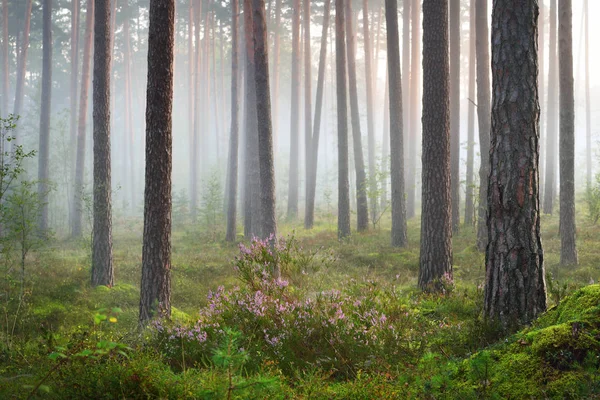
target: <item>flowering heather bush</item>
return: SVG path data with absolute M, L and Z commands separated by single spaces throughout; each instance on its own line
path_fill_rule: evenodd
M 393 295 L 377 288 L 372 284 L 351 283 L 346 293 L 334 290 L 319 293 L 311 297 L 299 295 L 300 291 L 293 291 L 286 275 L 299 264 L 298 255 L 302 250 L 292 241 L 281 240 L 271 248 L 268 241 L 254 240 L 250 247 L 240 245 L 240 256 L 235 259 L 235 267 L 244 285 L 227 291 L 222 287 L 208 294 L 208 305 L 200 310 L 199 318 L 193 326 L 173 326 L 155 321 L 154 329 L 164 352 L 176 363 L 185 356 L 187 364 L 209 360 L 212 351 L 218 344 L 226 328 L 242 332 L 240 344 L 253 361 L 253 366 L 275 365 L 287 374 L 293 374 L 295 369 L 318 368 L 344 376 L 352 376 L 360 369 L 371 366 L 385 367 L 397 356 L 417 355 L 419 339 L 424 333 L 413 314 L 405 306 L 393 305 Z M 283 277 L 275 277 L 272 273 L 279 262 Z M 382 309 L 390 310 L 391 315 L 386 315 Z

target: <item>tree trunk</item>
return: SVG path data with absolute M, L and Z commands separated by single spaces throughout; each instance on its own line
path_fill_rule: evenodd
M 507 0 L 495 0 L 492 16 L 492 68 L 493 86 L 491 152 L 491 169 L 488 194 L 489 205 L 488 214 L 489 243 L 486 254 L 486 278 L 484 308 L 484 315 L 501 323 L 505 329 L 512 329 L 518 325 L 530 323 L 535 317 L 546 309 L 546 298 L 542 246 L 540 236 L 540 220 L 538 187 L 539 109 L 537 79 L 538 70 L 536 41 L 538 8 L 537 1 Z
M 559 41 L 560 127 L 560 226 L 561 248 L 561 265 L 576 265 L 578 261 L 576 246 L 575 195 L 575 137 L 574 80 L 573 75 L 572 0 L 559 0 L 560 15 L 559 32 Z
M 275 201 L 275 187 L 273 153 L 273 143 L 272 132 L 270 90 L 268 56 L 268 42 L 264 0 L 253 0 L 254 45 L 255 59 L 256 109 L 258 120 L 258 143 L 260 171 L 261 227 L 262 238 L 269 240 L 272 244 L 276 242 L 277 231 Z
M 539 98 L 540 104 L 544 104 L 545 96 L 545 81 L 544 77 L 545 67 L 545 24 L 546 20 L 545 15 L 545 7 L 543 2 L 540 2 L 539 6 L 540 10 L 538 18 L 538 26 L 539 30 L 538 41 L 539 56 L 538 54 L 539 64 L 538 84 L 539 92 Z M 540 106 L 540 160 L 539 164 L 540 184 L 540 193 L 544 193 L 545 189 L 545 168 L 546 156 L 545 152 L 546 148 L 546 130 L 543 123 L 545 116 L 546 110 L 542 110 Z
M 39 219 L 39 230 L 42 235 L 48 230 L 48 204 L 49 182 L 49 156 L 50 126 L 52 79 L 52 0 L 43 0 L 43 48 L 42 71 L 41 105 L 40 116 L 40 127 L 38 161 L 38 191 L 40 202 L 42 206 Z
M 310 184 L 311 171 L 314 166 L 311 162 L 312 158 L 311 150 L 312 150 L 312 73 L 311 50 L 311 40 L 310 27 L 311 23 L 310 12 L 310 0 L 303 0 L 303 8 L 304 12 L 303 17 L 304 49 L 304 67 L 305 71 L 304 76 L 305 81 L 304 90 L 304 111 L 305 117 L 304 121 L 305 135 L 305 197 L 305 207 L 308 207 L 308 200 L 311 182 Z M 309 214 L 305 213 L 305 222 Z
M 325 0 L 323 21 L 319 65 L 315 112 L 313 134 L 311 142 L 310 152 L 307 152 L 307 167 L 310 171 L 308 182 L 306 203 L 305 220 L 304 225 L 306 229 L 311 229 L 314 224 L 314 213 L 316 190 L 317 171 L 319 148 L 322 115 L 327 49 L 327 34 L 329 26 L 331 2 L 330 0 Z
M 24 95 L 24 87 L 26 71 L 27 56 L 29 47 L 30 35 L 30 26 L 33 0 L 28 0 L 26 8 L 25 21 L 23 32 L 22 47 L 19 56 L 15 96 L 14 109 L 13 114 L 19 116 L 21 112 Z M 17 145 L 21 143 L 20 135 L 17 135 L 16 142 Z
M 357 222 L 357 229 L 359 232 L 367 230 L 369 226 L 367 191 L 368 189 L 363 154 L 362 137 L 360 123 L 360 114 L 358 104 L 358 97 L 355 50 L 356 46 L 356 38 L 353 22 L 353 15 L 351 1 L 345 2 L 346 12 L 345 24 L 346 22 L 348 78 L 352 128 L 354 160 L 356 175 Z
M 194 129 L 190 151 L 190 211 L 192 221 L 196 222 L 198 207 L 198 178 L 199 160 L 198 160 L 200 148 L 199 147 L 200 125 L 202 121 L 200 117 L 201 110 L 200 99 L 200 85 L 201 55 L 200 30 L 200 20 L 202 9 L 202 0 L 196 0 L 197 10 L 194 10 L 195 16 L 195 46 L 194 69 Z
M 144 232 L 142 262 L 142 276 L 139 324 L 145 324 L 154 316 L 169 317 L 171 310 L 170 298 L 171 290 L 171 212 L 172 126 L 173 79 L 175 0 L 151 0 L 149 18 L 147 107 L 146 118 L 146 156 L 144 224 Z
M 110 0 L 97 0 L 94 12 L 95 21 L 94 26 L 94 40 L 93 119 L 93 152 L 94 156 L 93 171 L 94 180 L 93 187 L 93 243 L 92 266 L 92 286 L 103 285 L 111 287 L 114 283 L 114 276 L 112 250 L 111 160 L 110 123 L 110 100 L 111 60 L 112 56 L 110 36 Z
M 378 210 L 378 197 L 377 190 L 378 185 L 376 175 L 375 146 L 375 137 L 374 114 L 373 105 L 374 101 L 373 96 L 373 79 L 372 56 L 371 43 L 368 18 L 368 5 L 367 0 L 363 0 L 363 23 L 364 39 L 365 61 L 367 101 L 367 118 L 368 140 L 368 158 L 369 180 L 369 189 L 370 193 L 369 197 L 371 202 L 371 220 L 376 221 Z
M 479 133 L 480 152 L 479 187 L 478 225 L 477 234 L 477 246 L 480 251 L 485 251 L 488 242 L 487 219 L 487 210 L 489 166 L 491 119 L 490 66 L 488 18 L 488 5 L 487 0 L 476 0 L 476 47 L 477 81 L 477 110 Z
M 382 191 L 380 207 L 383 211 L 388 206 L 388 179 L 387 175 L 390 170 L 389 166 L 390 164 L 390 153 L 389 149 L 390 145 L 390 112 L 389 89 L 389 79 L 388 68 L 386 64 L 386 73 L 385 88 L 384 101 L 383 118 L 382 141 L 382 158 L 381 169 L 383 174 L 382 177 Z
M 256 101 L 255 65 L 253 19 L 252 11 L 253 9 L 252 0 L 244 0 L 244 22 L 246 49 L 246 78 L 245 82 L 246 86 L 245 127 L 246 136 L 245 179 L 245 225 L 244 229 L 246 238 L 251 239 L 256 236 L 260 235 L 261 222 L 260 181 L 259 147 L 258 142 L 258 123 Z
M 411 123 L 411 109 L 417 106 L 411 104 L 410 97 L 413 86 L 418 84 L 411 85 L 411 42 L 410 38 L 411 20 L 411 5 L 414 0 L 403 0 L 403 8 L 402 15 L 403 19 L 402 48 L 402 68 L 403 108 L 404 138 L 404 160 L 405 167 L 404 171 L 405 177 L 405 191 L 412 190 L 407 186 L 411 186 L 409 176 L 411 165 L 409 161 L 411 157 L 409 153 L 411 144 L 413 140 L 411 137 L 412 128 Z M 384 113 L 389 112 L 389 103 L 386 97 L 386 104 L 384 107 Z M 389 116 L 384 118 L 385 122 L 389 120 Z M 386 94 L 389 85 L 386 82 Z
M 239 141 L 239 118 L 238 69 L 239 39 L 239 4 L 238 0 L 232 0 L 232 25 L 231 29 L 232 35 L 232 73 L 231 77 L 232 81 L 231 86 L 231 125 L 229 151 L 227 188 L 228 196 L 227 223 L 226 240 L 232 242 L 236 240 L 237 216 L 238 155 Z
M 421 0 L 413 0 L 411 7 L 412 41 L 411 45 L 410 92 L 410 111 L 411 115 L 410 122 L 410 137 L 408 141 L 407 174 L 406 190 L 407 192 L 407 218 L 413 218 L 416 214 L 416 187 L 417 189 L 416 175 L 418 152 L 418 142 L 421 130 L 421 117 L 419 114 L 419 106 L 422 96 L 420 92 L 420 85 L 421 79 L 420 75 L 422 66 L 420 65 L 421 53 Z
M 460 0 L 449 0 L 450 26 L 450 107 L 451 165 L 451 187 L 452 209 L 452 228 L 453 232 L 458 232 L 460 227 L 460 34 Z
M 195 101 L 195 61 L 196 59 L 194 51 L 194 24 L 195 8 L 194 6 L 195 0 L 189 0 L 188 13 L 188 88 L 188 153 L 190 169 L 190 196 L 191 194 L 191 171 L 193 167 L 192 162 L 194 155 L 194 147 L 193 147 L 195 132 Z
M 124 8 L 127 12 L 123 25 L 124 47 L 124 76 L 125 84 L 124 93 L 125 97 L 124 104 L 124 150 L 123 152 L 126 177 L 126 186 L 131 198 L 130 207 L 134 212 L 136 208 L 135 193 L 136 195 L 135 174 L 135 132 L 133 122 L 132 78 L 131 69 L 131 55 L 130 32 L 129 9 L 128 0 L 124 0 Z
M 3 33 L 2 48 L 3 69 L 2 76 L 2 101 L 0 105 L 0 117 L 5 118 L 8 116 L 9 81 L 9 46 L 8 23 L 8 0 L 2 0 Z
M 386 15 L 389 92 L 390 138 L 391 166 L 391 191 L 392 217 L 391 244 L 395 247 L 404 247 L 407 243 L 407 230 L 405 196 L 404 183 L 403 112 L 400 62 L 399 35 L 397 5 L 397 0 L 385 0 Z
M 586 109 L 586 181 L 588 189 L 592 184 L 592 173 L 593 169 L 592 156 L 592 141 L 591 118 L 590 86 L 590 72 L 589 49 L 590 45 L 589 40 L 589 18 L 588 13 L 589 11 L 588 0 L 584 0 L 584 18 L 585 40 L 585 87 Z
M 300 100 L 300 15 L 301 11 L 300 4 L 300 0 L 294 0 L 292 27 L 292 51 L 291 84 L 291 107 L 290 116 L 291 120 L 290 135 L 290 161 L 288 189 L 288 203 L 287 216 L 292 219 L 296 218 L 298 213 L 299 159 Z
M 79 0 L 71 0 L 71 51 L 70 55 L 71 61 L 70 94 L 70 140 L 71 146 L 76 146 L 78 130 L 77 129 L 77 93 L 79 70 L 79 58 L 78 54 L 79 38 L 79 9 L 80 7 Z M 70 153 L 70 157 L 74 157 L 73 147 Z
M 424 0 L 423 5 L 423 117 L 422 194 L 421 237 L 420 265 L 418 282 L 421 289 L 427 291 L 437 291 L 442 289 L 441 280 L 444 275 L 452 277 L 452 221 L 450 183 L 451 179 L 450 162 L 450 130 L 449 85 L 448 26 L 448 0 Z
M 273 130 L 274 148 L 277 152 L 278 147 L 279 133 L 279 101 L 277 101 L 279 98 L 280 72 L 280 36 L 281 12 L 281 4 L 282 0 L 276 0 L 275 9 L 275 24 L 274 47 L 273 63 L 274 73 L 274 81 L 273 94 L 272 98 L 277 100 L 273 102 Z
M 558 104 L 558 83 L 559 77 L 558 72 L 557 41 L 557 0 L 550 0 L 550 11 L 549 15 L 550 19 L 549 36 L 549 64 L 547 112 L 546 139 L 547 150 L 546 151 L 546 171 L 543 210 L 545 214 L 552 214 L 555 196 L 556 180 L 557 126 L 557 120 L 559 113 L 557 109 Z
M 337 103 L 338 158 L 338 238 L 342 239 L 350 236 L 350 206 L 349 183 L 349 161 L 348 138 L 347 91 L 346 90 L 346 57 L 344 0 L 336 0 L 336 16 L 335 20 L 336 26 L 336 81 Z
M 469 37 L 469 68 L 468 72 L 469 76 L 468 85 L 468 137 L 467 150 L 466 183 L 465 206 L 465 213 L 464 222 L 466 226 L 473 226 L 474 220 L 474 157 L 475 135 L 475 108 L 474 104 L 475 98 L 475 41 L 476 29 L 475 0 L 470 0 L 469 13 L 470 20 Z
M 79 105 L 78 126 L 76 145 L 76 154 L 75 173 L 72 212 L 72 220 L 71 233 L 73 237 L 80 237 L 82 234 L 83 198 L 85 163 L 85 159 L 87 132 L 88 101 L 89 95 L 91 59 L 92 42 L 94 30 L 94 0 L 88 0 L 86 7 L 86 29 L 84 47 L 81 84 Z

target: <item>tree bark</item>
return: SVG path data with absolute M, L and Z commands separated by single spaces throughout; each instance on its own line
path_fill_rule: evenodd
M 230 143 L 229 149 L 227 190 L 228 194 L 227 225 L 226 240 L 231 242 L 235 241 L 237 224 L 237 202 L 238 168 L 239 128 L 239 118 L 238 69 L 239 39 L 239 4 L 238 0 L 231 0 L 232 10 L 232 46 L 231 105 L 231 120 Z
M 478 118 L 480 150 L 479 189 L 478 224 L 477 233 L 477 246 L 480 251 L 485 251 L 488 242 L 487 219 L 487 210 L 489 167 L 491 121 L 490 65 L 488 18 L 488 5 L 487 0 L 476 0 L 476 46 L 477 80 L 477 114 Z
M 300 111 L 300 27 L 300 15 L 301 11 L 300 4 L 300 0 L 294 0 L 292 26 L 292 51 L 291 84 L 291 107 L 290 116 L 291 120 L 290 135 L 290 161 L 288 191 L 288 207 L 287 214 L 288 218 L 296 218 L 298 211 L 298 197 L 299 155 L 298 151 L 299 147 Z
M 411 104 L 411 94 L 414 85 L 419 85 L 416 83 L 411 86 L 411 7 L 413 0 L 403 0 L 403 8 L 402 15 L 403 19 L 402 48 L 402 68 L 403 108 L 404 138 L 404 151 L 405 167 L 404 171 L 405 177 L 405 186 L 410 184 L 409 175 L 411 166 L 409 162 L 411 156 L 409 153 L 411 144 L 413 140 L 411 137 L 412 128 L 411 123 L 411 109 L 417 105 Z M 386 97 L 386 104 L 384 107 L 384 113 L 389 112 L 389 103 Z M 383 118 L 387 123 L 389 116 Z M 386 82 L 386 94 L 389 86 Z M 410 188 L 406 187 L 407 195 Z
M 77 121 L 77 92 L 79 72 L 79 57 L 78 53 L 79 45 L 79 9 L 80 7 L 79 0 L 71 0 L 71 51 L 70 55 L 71 61 L 70 94 L 70 132 L 71 146 L 76 146 L 78 130 Z M 73 148 L 70 154 L 70 157 L 74 157 Z
M 370 202 L 371 219 L 373 222 L 377 218 L 378 208 L 378 185 L 376 176 L 375 143 L 374 109 L 373 88 L 373 79 L 372 54 L 368 15 L 368 4 L 367 0 L 363 0 L 363 25 L 365 60 L 366 85 L 367 97 L 367 119 L 368 141 L 368 158 L 369 180 Z
M 90 80 L 92 42 L 94 33 L 94 0 L 88 0 L 86 7 L 86 28 L 83 57 L 82 72 L 79 107 L 77 138 L 76 143 L 76 154 L 75 173 L 72 212 L 72 218 L 71 235 L 74 237 L 80 237 L 82 233 L 83 206 L 82 199 L 84 184 L 85 160 L 85 154 L 86 150 L 88 105 Z
M 255 61 L 256 106 L 258 121 L 258 143 L 260 170 L 261 224 L 261 233 L 263 238 L 275 244 L 277 235 L 274 166 L 270 92 L 268 56 L 268 42 L 264 0 L 253 0 L 254 45 Z
M 305 217 L 305 229 L 311 229 L 314 224 L 314 213 L 316 190 L 317 171 L 321 125 L 323 104 L 324 87 L 327 50 L 327 34 L 329 27 L 331 0 L 325 0 L 325 4 L 321 42 L 318 77 L 314 122 L 313 135 L 311 142 L 310 158 L 307 158 L 307 168 L 310 167 L 310 174 L 308 182 Z
M 139 322 L 144 324 L 155 316 L 169 318 L 171 310 L 170 298 L 171 290 L 171 209 L 172 133 L 173 76 L 175 5 L 175 0 L 151 0 L 149 18 L 147 107 L 146 118 L 146 155 L 144 225 L 140 311 Z
M 521 324 L 530 323 L 535 317 L 546 309 L 546 297 L 542 247 L 540 233 L 538 154 L 539 144 L 539 109 L 537 79 L 538 70 L 536 41 L 538 9 L 536 0 L 495 0 L 492 16 L 492 57 L 493 97 L 492 106 L 491 167 L 488 195 L 489 204 L 488 215 L 489 242 L 486 254 L 486 278 L 484 308 L 484 315 L 502 324 L 505 329 L 512 329 Z
M 26 71 L 27 57 L 29 48 L 32 7 L 33 0 L 28 0 L 26 7 L 25 20 L 21 49 L 19 57 L 16 86 L 14 106 L 13 114 L 19 116 L 21 112 L 24 95 L 24 88 Z M 15 141 L 17 145 L 21 143 L 20 135 L 18 135 Z
M 360 122 L 360 114 L 358 104 L 358 98 L 355 47 L 356 49 L 356 37 L 353 22 L 353 15 L 351 1 L 346 1 L 345 5 L 346 9 L 346 16 L 345 21 L 346 25 L 348 77 L 351 116 L 355 170 L 356 174 L 357 228 L 359 232 L 367 230 L 369 226 L 367 191 L 367 182 L 363 155 L 362 136 Z
M 559 76 L 558 72 L 557 35 L 557 0 L 550 0 L 550 11 L 549 15 L 550 19 L 549 30 L 549 64 L 547 112 L 546 138 L 546 171 L 543 210 L 545 214 L 552 214 L 554 204 L 556 184 L 556 177 L 557 131 L 557 120 L 559 113 L 557 109 L 558 105 L 558 84 Z
M 475 37 L 476 29 L 475 0 L 470 0 L 469 13 L 470 20 L 469 39 L 468 96 L 468 132 L 466 178 L 465 211 L 464 222 L 466 226 L 473 226 L 474 220 L 474 157 L 475 135 L 475 106 L 474 104 L 475 98 Z
M 416 175 L 418 151 L 418 142 L 421 131 L 421 117 L 419 114 L 419 103 L 421 102 L 422 96 L 420 91 L 421 73 L 421 66 L 419 62 L 421 58 L 421 0 L 413 0 L 411 7 L 412 41 L 411 43 L 410 94 L 410 111 L 411 115 L 410 122 L 410 131 L 408 143 L 407 172 L 406 186 L 407 196 L 407 218 L 413 218 L 416 214 L 416 187 L 417 189 Z
M 3 61 L 2 82 L 2 101 L 0 105 L 0 117 L 6 118 L 8 115 L 9 82 L 9 46 L 8 23 L 8 0 L 2 0 L 2 16 L 3 20 L 2 27 L 3 25 L 2 56 Z
M 349 183 L 349 164 L 348 141 L 348 125 L 346 79 L 346 57 L 344 0 L 336 0 L 336 70 L 337 121 L 338 139 L 338 238 L 343 239 L 350 236 L 350 206 Z
M 273 99 L 279 99 L 280 71 L 280 36 L 281 14 L 281 4 L 282 0 L 276 0 L 275 7 L 275 24 L 274 47 L 273 64 L 274 72 L 274 76 Z M 273 106 L 273 129 L 274 149 L 278 150 L 279 132 L 279 101 L 274 101 Z
M 110 120 L 110 100 L 111 60 L 112 56 L 110 36 L 110 0 L 96 0 L 94 15 L 94 40 L 93 119 L 93 152 L 94 156 L 93 171 L 94 180 L 93 187 L 93 243 L 92 266 L 92 286 L 103 285 L 111 287 L 114 283 L 114 277 L 112 247 L 111 163 Z
M 451 187 L 452 209 L 452 228 L 453 232 L 458 232 L 460 227 L 460 42 L 461 36 L 460 23 L 460 0 L 449 0 L 450 36 L 450 112 L 451 146 Z
M 404 179 L 404 156 L 403 129 L 402 78 L 400 68 L 399 32 L 398 23 L 397 0 L 385 0 L 386 18 L 388 64 L 390 135 L 391 168 L 391 193 L 392 217 L 391 244 L 395 247 L 404 247 L 407 243 L 407 230 Z
M 388 68 L 386 64 L 386 73 L 385 88 L 384 101 L 383 118 L 382 141 L 382 160 L 381 169 L 383 173 L 382 178 L 382 193 L 380 206 L 382 210 L 386 208 L 388 204 L 388 179 L 387 175 L 390 171 L 390 153 L 389 149 L 390 145 L 390 112 L 389 89 L 389 77 Z M 403 154 L 406 160 L 405 154 Z
M 38 161 L 38 194 L 42 205 L 39 220 L 39 230 L 41 234 L 45 234 L 48 229 L 48 204 L 49 182 L 49 161 L 50 121 L 52 89 L 52 0 L 43 0 L 43 45 L 42 76 L 40 126 Z
M 561 265 L 576 265 L 578 261 L 576 246 L 575 195 L 575 120 L 574 97 L 572 21 L 572 0 L 559 0 L 560 15 L 559 20 L 559 42 L 560 128 L 560 225 L 561 247 Z
M 199 153 L 200 149 L 199 142 L 201 118 L 200 91 L 201 52 L 200 33 L 200 23 L 202 8 L 202 0 L 196 0 L 197 10 L 194 10 L 195 16 L 195 46 L 194 69 L 194 83 L 193 87 L 194 97 L 194 130 L 190 148 L 190 211 L 192 221 L 196 221 L 198 208 L 198 187 Z
M 311 23 L 310 12 L 310 0 L 303 0 L 303 22 L 304 44 L 304 80 L 304 111 L 305 117 L 304 121 L 305 139 L 305 198 L 305 207 L 308 207 L 308 200 L 311 182 L 310 184 L 311 171 L 314 166 L 311 162 L 312 158 L 312 122 L 312 73 L 311 50 L 311 31 L 310 27 Z M 308 216 L 305 212 L 305 223 Z
M 451 176 L 450 165 L 450 128 L 448 30 L 448 0 L 424 0 L 423 5 L 423 118 L 422 194 L 421 237 L 420 265 L 418 282 L 421 289 L 427 291 L 437 291 L 442 289 L 441 280 L 444 275 L 452 276 L 452 209 L 450 187 Z
M 590 84 L 590 72 L 589 49 L 590 45 L 589 38 L 589 18 L 588 14 L 589 10 L 588 0 L 584 0 L 584 18 L 585 40 L 585 87 L 586 109 L 586 181 L 588 189 L 592 184 L 592 173 L 593 169 L 592 154 L 592 141 L 591 118 Z
M 539 7 L 540 9 L 538 19 L 538 28 L 539 33 L 538 38 L 538 51 L 539 66 L 538 83 L 540 104 L 544 104 L 545 96 L 545 81 L 544 77 L 545 67 L 545 7 L 543 2 L 540 2 Z M 539 164 L 540 168 L 540 193 L 544 193 L 545 189 L 545 180 L 546 144 L 547 136 L 543 121 L 544 121 L 546 110 L 542 110 L 540 106 L 540 160 Z

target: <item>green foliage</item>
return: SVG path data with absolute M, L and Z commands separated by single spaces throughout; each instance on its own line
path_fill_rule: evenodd
M 223 209 L 223 191 L 220 176 L 218 172 L 214 171 L 206 181 L 205 181 L 201 196 L 201 203 L 200 214 L 202 218 L 202 225 L 212 239 L 215 240 L 222 235 Z
M 592 224 L 596 224 L 600 218 L 600 174 L 597 174 L 595 180 L 587 189 L 586 195 L 585 199 L 587 204 L 588 210 L 588 216 Z

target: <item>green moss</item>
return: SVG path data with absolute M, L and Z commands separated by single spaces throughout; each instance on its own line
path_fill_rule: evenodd
M 584 287 L 566 298 L 556 307 L 540 317 L 535 324 L 536 327 L 546 327 L 552 325 L 570 322 L 585 321 L 593 321 L 600 325 L 600 285 L 596 284 Z

